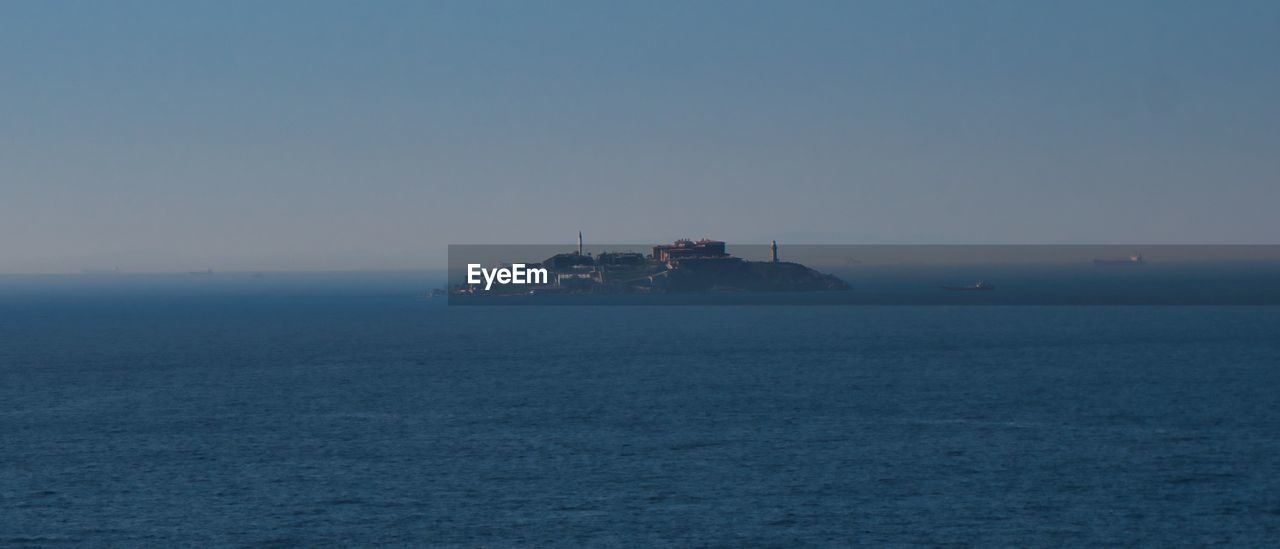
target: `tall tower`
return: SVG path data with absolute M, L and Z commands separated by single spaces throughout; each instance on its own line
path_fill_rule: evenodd
M 772 262 L 777 263 L 778 261 L 778 248 L 776 240 L 773 240 L 771 246 L 772 258 Z
M 582 255 L 583 253 L 583 240 L 582 233 L 580 230 L 578 233 L 578 255 Z

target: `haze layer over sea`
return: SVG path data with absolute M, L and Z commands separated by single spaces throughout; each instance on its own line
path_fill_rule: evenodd
M 913 306 L 455 307 L 423 296 L 440 282 L 433 273 L 214 275 L 111 275 L 0 278 L 0 546 L 81 544 L 114 546 L 438 544 L 456 546 L 556 545 L 697 546 L 876 544 L 1093 545 L 1268 544 L 1280 534 L 1280 308 L 1237 306 Z

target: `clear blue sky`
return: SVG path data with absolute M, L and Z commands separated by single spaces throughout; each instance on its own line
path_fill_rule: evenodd
M 938 243 L 1277 243 L 1280 236 L 1280 2 L 977 2 L 745 2 L 309 2 L 41 1 L 0 3 L 0 272 L 43 272 L 118 267 L 125 270 L 414 268 L 441 265 L 447 243 L 570 243 L 580 228 L 594 242 L 642 242 L 706 236 L 737 242 Z

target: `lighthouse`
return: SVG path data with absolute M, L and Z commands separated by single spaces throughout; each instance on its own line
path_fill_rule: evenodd
M 580 230 L 578 233 L 578 255 L 583 255 L 583 240 L 582 233 Z
M 778 262 L 778 248 L 776 240 L 773 240 L 771 245 L 772 259 L 773 264 Z

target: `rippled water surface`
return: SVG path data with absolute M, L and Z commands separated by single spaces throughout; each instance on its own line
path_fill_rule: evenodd
M 1280 308 L 1185 307 L 452 307 L 407 295 L 374 292 L 367 295 L 192 296 L 6 299 L 0 314 L 0 545 L 80 543 L 118 546 L 396 544 L 486 545 L 843 545 L 851 542 L 990 545 L 1274 543 L 1280 531 Z

